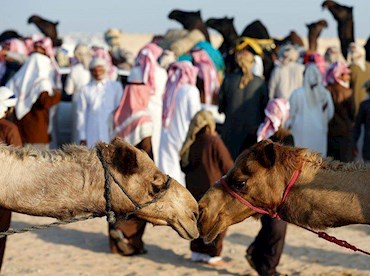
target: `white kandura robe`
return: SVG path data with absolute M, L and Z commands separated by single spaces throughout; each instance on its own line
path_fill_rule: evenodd
M 166 70 L 161 67 L 158 64 L 155 70 L 155 90 L 154 94 L 150 98 L 148 106 L 148 112 L 150 113 L 152 120 L 152 128 L 153 126 L 151 139 L 152 145 L 152 150 L 155 164 L 158 165 L 159 159 L 159 152 L 162 123 L 163 98 L 163 97 L 167 80 L 167 74 Z
M 72 95 L 72 115 L 71 113 L 72 121 L 72 133 L 71 137 L 73 143 L 79 143 L 78 131 L 77 128 L 77 105 L 78 93 L 82 90 L 80 89 L 91 81 L 91 76 L 90 71 L 86 69 L 80 62 L 71 68 L 71 71 L 67 78 L 66 84 L 64 89 L 67 95 Z
M 187 134 L 190 123 L 191 120 L 198 111 L 201 110 L 200 94 L 198 89 L 194 86 L 188 84 L 184 84 L 179 89 L 176 95 L 175 102 L 175 108 L 171 115 L 168 127 L 162 127 L 160 146 L 159 167 L 162 171 L 178 181 L 181 185 L 185 186 L 185 176 L 180 167 L 180 157 L 179 153 Z
M 296 147 L 302 147 L 307 148 L 312 151 L 321 153 L 325 158 L 327 155 L 327 142 L 328 124 L 334 114 L 334 105 L 330 93 L 326 92 L 322 94 L 323 98 L 323 103 L 327 103 L 325 111 L 320 103 L 314 107 L 309 106 L 307 97 L 310 96 L 305 93 L 303 86 L 293 92 L 289 100 L 290 104 L 290 116 L 286 125 L 287 127 L 291 128 L 291 131 L 294 138 L 294 143 Z
M 268 86 L 269 90 L 269 99 L 279 98 L 283 98 L 288 100 L 292 92 L 296 89 L 302 86 L 303 82 L 303 73 L 305 68 L 304 65 L 293 62 L 289 62 L 288 64 L 284 65 L 281 64 L 276 66 L 273 70 L 270 78 Z
M 119 105 L 123 92 L 122 86 L 118 81 L 105 80 L 97 82 L 93 79 L 90 83 L 82 87 L 78 95 L 77 104 L 77 125 L 79 137 L 79 140 L 86 140 L 88 147 L 93 147 L 97 141 L 110 142 L 112 138 L 113 114 Z

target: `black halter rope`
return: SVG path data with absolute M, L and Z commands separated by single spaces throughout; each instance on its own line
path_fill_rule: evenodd
M 117 180 L 111 172 L 105 159 L 104 158 L 100 149 L 96 148 L 97 155 L 101 163 L 104 170 L 104 176 L 105 180 L 104 189 L 104 197 L 106 201 L 106 205 L 105 209 L 107 218 L 107 221 L 111 224 L 115 223 L 116 219 L 116 214 L 112 211 L 111 194 L 111 178 L 116 183 L 123 193 L 124 193 L 134 206 L 134 210 L 129 212 L 124 215 L 125 220 L 126 219 L 137 211 L 160 200 L 169 188 L 172 181 L 171 177 L 167 175 L 167 179 L 165 185 L 165 190 L 157 196 L 151 200 L 142 204 L 140 204 L 133 199 L 132 197 L 125 189 Z

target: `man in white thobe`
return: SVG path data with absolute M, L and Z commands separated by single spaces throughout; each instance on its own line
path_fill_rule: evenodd
M 90 83 L 82 87 L 77 99 L 77 125 L 80 144 L 90 147 L 94 146 L 96 142 L 101 141 L 109 143 L 112 138 L 113 114 L 119 105 L 123 92 L 122 86 L 119 82 L 106 79 L 106 64 L 104 60 L 100 58 L 94 58 L 89 65 L 92 77 Z
M 186 137 L 191 120 L 194 116 L 201 108 L 200 93 L 198 89 L 195 85 L 198 70 L 189 62 L 177 62 L 172 65 L 169 70 L 169 76 L 163 102 L 164 106 L 164 112 L 163 125 L 161 133 L 159 167 L 162 171 L 170 175 L 180 183 L 185 186 L 185 176 L 180 167 L 180 150 Z
M 74 51 L 74 55 L 79 62 L 73 66 L 66 80 L 66 84 L 64 89 L 67 95 L 72 95 L 72 108 L 71 112 L 72 126 L 72 133 L 70 137 L 71 141 L 75 143 L 79 143 L 79 140 L 77 126 L 77 105 L 78 93 L 82 90 L 80 89 L 91 81 L 91 75 L 89 69 L 89 63 L 91 62 L 93 53 L 90 47 L 84 44 L 78 44 Z
M 327 146 L 328 124 L 334 114 L 334 104 L 330 92 L 323 86 L 321 74 L 318 68 L 315 64 L 308 64 L 305 70 L 303 86 L 295 90 L 289 98 L 290 106 L 290 116 L 285 126 L 290 129 L 294 138 L 294 143 L 296 147 L 303 147 L 315 152 L 320 152 L 325 158 L 327 155 Z
M 282 52 L 279 58 L 279 63 L 275 67 L 272 72 L 269 82 L 269 99 L 279 98 L 283 98 L 288 100 L 292 92 L 296 89 L 302 86 L 303 80 L 304 65 L 300 64 L 296 62 L 299 56 L 299 54 L 292 45 L 286 45 L 282 50 Z

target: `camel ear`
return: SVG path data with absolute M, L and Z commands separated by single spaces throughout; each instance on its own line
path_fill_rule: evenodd
M 201 10 L 199 10 L 195 12 L 197 13 L 195 14 L 199 15 L 200 18 L 201 16 Z
M 258 151 L 254 154 L 256 154 L 257 161 L 264 167 L 268 169 L 272 167 L 275 164 L 276 156 L 274 143 L 271 143 L 271 142 L 266 145 L 262 146 L 262 149 Z
M 97 144 L 97 148 L 100 149 L 107 163 L 113 168 L 125 175 L 132 174 L 136 173 L 138 170 L 137 153 L 134 149 L 130 147 L 130 145 L 122 140 L 123 139 L 115 138 L 110 144 L 106 144 L 102 143 Z

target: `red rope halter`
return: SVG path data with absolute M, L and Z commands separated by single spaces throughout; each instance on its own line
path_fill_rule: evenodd
M 280 219 L 280 217 L 277 212 L 278 211 L 270 212 L 262 208 L 255 206 L 247 200 L 245 199 L 236 192 L 230 188 L 225 179 L 225 177 L 224 177 L 219 180 L 226 191 L 240 202 L 256 212 L 261 214 L 265 214 L 271 216 L 269 217 Z M 282 197 L 281 201 L 276 209 L 276 210 L 285 202 L 288 195 L 291 189 L 298 178 L 301 172 L 302 166 L 302 162 L 294 172 L 287 186 L 286 187 Z
M 229 187 L 224 176 L 220 181 L 225 191 L 235 198 L 240 202 L 256 212 L 262 214 L 268 215 L 273 218 L 281 219 L 277 212 L 278 211 L 271 212 L 259 207 L 255 206 L 247 200 L 242 197 L 236 192 Z M 357 251 L 370 256 L 370 252 L 361 249 L 343 240 L 339 240 L 333 236 L 331 236 L 324 232 L 318 232 L 308 228 L 297 225 L 302 228 L 318 235 L 318 237 L 324 239 L 328 241 L 336 244 L 342 247 L 350 249 L 354 251 Z M 302 166 L 302 162 L 294 172 L 289 182 L 284 191 L 283 196 L 276 210 L 285 202 L 288 195 L 291 189 L 298 178 L 301 172 Z

